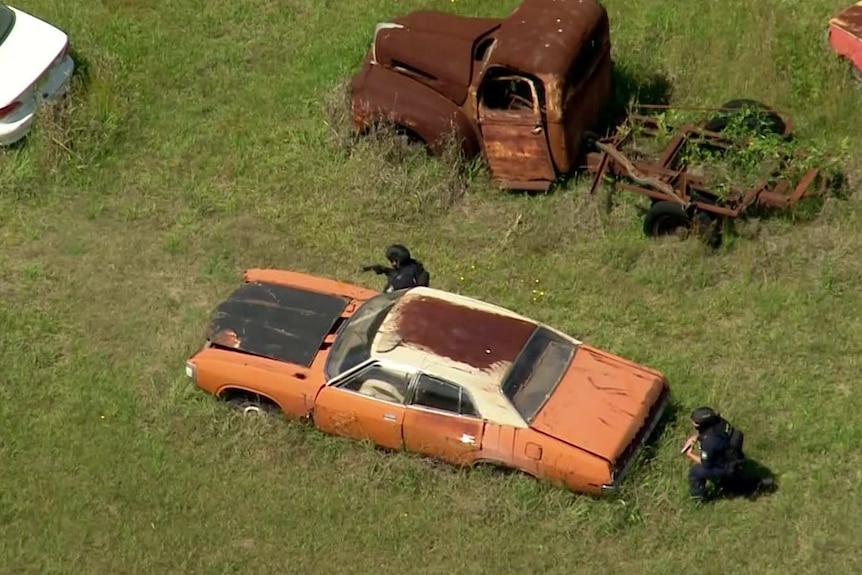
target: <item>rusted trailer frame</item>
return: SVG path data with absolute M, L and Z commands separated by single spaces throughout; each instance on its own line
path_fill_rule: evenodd
M 618 188 L 649 197 L 655 202 L 668 201 L 679 203 L 690 216 L 698 212 L 710 215 L 714 218 L 735 218 L 754 205 L 778 209 L 788 208 L 802 199 L 825 191 L 826 182 L 817 168 L 809 169 L 795 185 L 781 172 L 781 166 L 775 166 L 770 176 L 760 180 L 753 187 L 746 189 L 734 187 L 724 197 L 710 189 L 703 177 L 690 173 L 682 155 L 687 146 L 707 146 L 714 149 L 724 149 L 732 153 L 745 143 L 729 139 L 719 132 L 710 131 L 704 128 L 704 123 L 688 123 L 678 129 L 656 161 L 641 161 L 630 159 L 624 151 L 626 145 L 630 144 L 635 133 L 646 136 L 659 136 L 662 129 L 656 117 L 634 112 L 629 117 L 629 124 L 634 129 L 616 132 L 612 137 L 598 140 L 595 144 L 599 151 L 588 153 L 585 168 L 595 176 L 589 193 L 594 194 L 606 172 L 626 181 L 616 183 Z M 716 108 L 688 108 L 696 110 L 739 113 L 738 109 Z M 790 134 L 790 119 L 780 116 L 785 128 L 784 136 Z M 669 106 L 641 106 L 640 110 L 653 109 L 669 110 Z

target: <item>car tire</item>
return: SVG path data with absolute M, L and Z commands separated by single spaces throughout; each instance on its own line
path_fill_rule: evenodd
M 229 395 L 224 399 L 230 407 L 241 414 L 246 417 L 256 417 L 268 415 L 277 412 L 277 407 L 273 403 L 265 399 L 259 397 L 253 397 L 249 394 L 237 394 L 235 395 Z

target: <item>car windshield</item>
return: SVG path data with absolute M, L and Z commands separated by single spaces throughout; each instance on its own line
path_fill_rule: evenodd
M 0 4 L 0 43 L 1 45 L 6 38 L 14 25 L 15 19 L 15 15 L 13 11 L 3 4 Z
M 373 340 L 382 323 L 393 306 L 404 294 L 406 290 L 400 290 L 375 296 L 364 303 L 342 326 L 338 332 L 333 345 L 328 354 L 325 369 L 326 378 L 331 379 L 369 359 Z
M 576 348 L 575 344 L 546 328 L 540 326 L 531 337 L 511 367 L 502 384 L 502 390 L 526 422 L 530 423 L 555 388 L 568 368 Z

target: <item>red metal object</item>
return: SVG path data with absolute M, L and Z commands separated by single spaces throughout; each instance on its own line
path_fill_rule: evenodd
M 588 153 L 585 168 L 594 175 L 591 193 L 595 191 L 605 173 L 610 173 L 622 180 L 616 185 L 621 189 L 647 196 L 656 201 L 675 201 L 688 208 L 726 218 L 735 218 L 753 205 L 782 209 L 787 208 L 805 197 L 825 191 L 825 181 L 818 168 L 809 169 L 794 185 L 781 171 L 779 166 L 751 188 L 730 187 L 729 193 L 721 194 L 710 187 L 704 177 L 690 172 L 683 153 L 691 146 L 707 146 L 713 149 L 724 149 L 731 154 L 743 143 L 732 140 L 720 133 L 704 129 L 704 124 L 686 124 L 680 127 L 654 160 L 639 158 L 627 150 L 636 132 L 641 136 L 656 137 L 663 129 L 657 118 L 633 112 L 629 117 L 631 130 L 619 131 L 611 137 L 599 140 L 596 145 L 600 151 Z M 779 115 L 785 127 L 784 136 L 790 133 L 790 119 Z M 669 110 L 669 106 L 644 106 L 640 109 Z M 721 111 L 722 107 L 703 109 Z
M 862 2 L 858 2 L 838 14 L 829 21 L 827 35 L 829 46 L 836 54 L 850 62 L 857 74 L 862 74 Z

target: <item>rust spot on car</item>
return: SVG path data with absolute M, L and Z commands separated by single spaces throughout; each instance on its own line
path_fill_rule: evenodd
M 480 370 L 488 370 L 501 363 L 510 363 L 515 360 L 536 328 L 535 324 L 528 321 L 470 307 L 455 304 L 432 297 L 421 296 L 405 302 L 400 308 L 397 327 L 399 339 L 405 344 L 425 349 L 435 354 Z
M 233 330 L 227 329 L 223 329 L 214 333 L 210 334 L 209 338 L 212 343 L 225 347 L 237 349 L 240 345 L 240 341 L 238 336 Z

